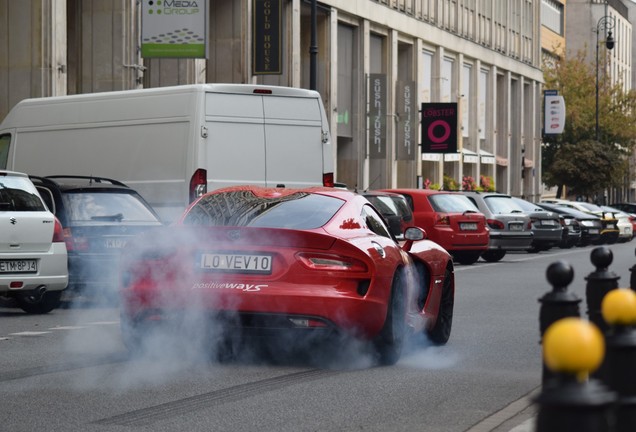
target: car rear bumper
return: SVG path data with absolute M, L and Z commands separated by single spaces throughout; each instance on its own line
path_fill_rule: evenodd
M 520 251 L 527 250 L 531 247 L 534 236 L 532 232 L 514 233 L 490 231 L 490 241 L 488 249 L 493 250 Z
M 448 251 L 484 251 L 488 249 L 489 241 L 490 237 L 488 232 L 482 233 L 458 232 L 448 229 L 450 230 L 440 230 L 430 233 L 429 239 L 435 242 Z
M 11 254 L 11 259 L 34 259 L 38 261 L 38 268 L 37 273 L 0 273 L 0 293 L 13 292 L 21 292 L 31 291 L 39 288 L 44 287 L 49 291 L 59 291 L 63 290 L 67 287 L 69 278 L 68 273 L 66 248 L 64 243 L 53 243 L 48 252 L 37 254 L 31 253 Z M 11 288 L 12 282 L 15 287 Z
M 378 334 L 383 326 L 387 311 L 387 302 L 372 296 L 363 296 L 333 287 L 326 289 L 322 286 L 291 287 L 285 295 L 281 289 L 276 289 L 269 295 L 267 291 L 268 285 L 259 285 L 260 291 L 247 292 L 237 288 L 203 288 L 189 291 L 188 298 L 183 297 L 184 291 L 170 295 L 165 299 L 156 294 L 142 299 L 133 291 L 127 289 L 122 291 L 121 303 L 122 319 L 131 322 L 140 322 L 147 320 L 158 322 L 179 319 L 199 313 L 206 317 L 220 318 L 224 321 L 229 320 L 233 325 L 254 331 L 295 330 L 324 330 L 348 332 L 360 337 L 370 338 Z M 310 320 L 314 325 L 305 325 L 303 320 Z

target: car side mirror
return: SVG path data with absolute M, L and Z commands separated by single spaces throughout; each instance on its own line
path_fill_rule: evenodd
M 410 227 L 405 230 L 404 234 L 404 238 L 406 241 L 402 247 L 407 253 L 410 250 L 414 241 L 418 241 L 426 239 L 427 237 L 425 230 L 419 227 Z

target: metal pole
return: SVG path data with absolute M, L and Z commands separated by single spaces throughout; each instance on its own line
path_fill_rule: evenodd
M 317 90 L 316 75 L 316 60 L 318 51 L 316 39 L 317 39 L 317 0 L 311 0 L 311 30 L 310 53 L 310 90 Z
M 599 142 L 599 72 L 598 68 L 599 58 L 599 30 L 600 20 L 596 30 L 597 37 L 596 40 L 596 70 L 595 93 L 595 116 L 596 120 L 595 127 L 595 133 L 596 141 Z

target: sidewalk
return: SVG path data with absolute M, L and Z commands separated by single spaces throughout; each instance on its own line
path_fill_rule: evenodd
M 493 414 L 467 430 L 466 432 L 535 432 L 535 420 L 537 408 L 533 402 L 540 392 L 542 387 L 538 387 L 526 395 Z

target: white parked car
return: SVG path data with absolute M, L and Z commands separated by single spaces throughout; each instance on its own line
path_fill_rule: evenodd
M 627 242 L 632 240 L 634 234 L 633 233 L 634 224 L 632 223 L 633 216 L 626 212 L 620 210 L 616 208 L 608 206 L 601 206 L 602 210 L 609 212 L 613 212 L 617 220 L 617 226 L 620 231 L 619 236 L 619 242 Z
M 10 171 L 0 170 L 0 296 L 13 298 L 21 309 L 28 313 L 38 314 L 47 313 L 59 306 L 62 292 L 68 285 L 67 251 L 60 222 L 47 208 L 37 190 L 26 174 Z

